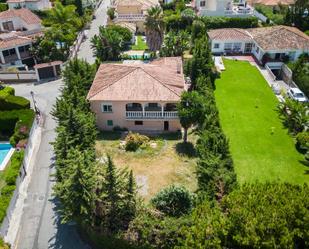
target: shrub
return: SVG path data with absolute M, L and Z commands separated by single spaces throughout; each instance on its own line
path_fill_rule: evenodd
M 6 3 L 0 3 L 0 12 L 2 12 L 8 10 L 8 4 Z
M 191 222 L 191 216 L 183 216 L 178 218 L 160 215 L 156 212 L 147 209 L 141 211 L 137 217 L 131 222 L 128 230 L 125 235 L 125 239 L 138 247 L 136 248 L 174 248 L 178 245 L 178 241 L 183 240 L 183 232 L 179 228 L 183 226 L 190 226 Z
M 11 161 L 8 168 L 7 169 L 4 173 L 4 179 L 7 185 L 11 186 L 15 185 L 19 172 L 23 158 L 24 153 L 22 152 L 17 152 L 15 153 L 14 153 L 11 159 Z
M 7 87 L 8 86 L 4 87 L 4 88 L 0 90 L 0 97 L 6 97 L 8 95 L 15 95 L 15 89 L 11 87 Z
M 112 20 L 115 18 L 115 9 L 113 8 L 109 8 L 107 12 L 108 15 L 111 21 Z
M 19 140 L 27 138 L 33 122 L 34 118 L 34 111 L 30 109 L 25 109 L 21 110 L 5 111 L 1 112 L 0 110 L 0 134 L 3 134 L 8 136 L 12 136 L 10 139 L 11 144 L 14 146 L 19 142 Z
M 14 96 L 15 92 L 14 88 L 10 87 L 4 87 L 4 88 L 0 90 L 0 110 L 5 110 L 24 109 L 29 109 L 30 107 L 30 101 L 22 97 L 16 96 L 15 95 Z
M 191 193 L 185 188 L 181 186 L 180 187 L 172 185 L 160 191 L 151 201 L 155 208 L 164 213 L 171 216 L 178 217 L 182 215 L 187 214 L 191 211 L 193 204 L 193 198 Z
M 149 141 L 150 140 L 147 136 L 139 134 L 140 133 L 136 133 L 128 132 L 130 133 L 126 136 L 125 143 L 126 141 L 125 150 L 128 151 L 135 151 L 143 145 L 146 145 Z
M 301 151 L 305 153 L 307 150 L 308 152 L 309 146 L 309 133 L 308 131 L 304 131 L 299 133 L 298 133 L 296 137 L 296 148 Z
M 5 97 L 1 97 L 0 95 L 0 110 L 6 111 L 4 110 L 26 109 L 29 109 L 30 107 L 30 101 L 24 98 L 19 96 L 8 95 Z

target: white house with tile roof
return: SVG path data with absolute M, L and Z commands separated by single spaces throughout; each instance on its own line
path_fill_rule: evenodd
M 210 30 L 208 34 L 211 44 L 211 49 L 213 54 L 253 54 L 261 64 L 265 55 L 267 55 L 268 61 L 280 61 L 288 57 L 292 61 L 296 60 L 302 53 L 309 53 L 309 36 L 294 27 L 284 26 L 280 25 L 280 26 L 265 27 L 261 28 L 243 29 L 231 28 Z
M 32 10 L 43 10 L 50 9 L 52 6 L 49 0 L 8 0 L 7 3 L 9 7 L 9 9 L 26 8 Z
M 42 30 L 41 19 L 29 10 L 24 8 L 19 9 L 14 9 L 5 11 L 0 13 L 0 56 L 1 68 L 8 67 L 14 65 L 21 65 L 25 64 L 31 67 L 34 63 L 34 60 L 30 54 L 29 50 L 33 42 L 38 36 L 42 35 Z

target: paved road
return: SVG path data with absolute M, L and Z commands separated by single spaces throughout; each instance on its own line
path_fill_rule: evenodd
M 14 249 L 45 249 L 49 248 L 60 249 L 83 249 L 90 248 L 81 241 L 75 229 L 74 225 L 66 225 L 60 224 L 59 217 L 56 211 L 57 205 L 52 195 L 52 188 L 54 181 L 52 175 L 55 171 L 53 164 L 53 151 L 50 142 L 54 141 L 56 123 L 50 114 L 53 105 L 59 95 L 59 90 L 62 83 L 60 80 L 37 85 L 29 84 L 24 84 L 12 85 L 16 90 L 16 94 L 30 99 L 30 91 L 35 92 L 35 98 L 40 110 L 45 114 L 45 121 L 43 129 L 41 142 L 31 177 L 31 181 L 28 187 L 26 200 L 24 206 L 22 218 Z M 89 31 L 88 37 L 81 46 L 78 57 L 85 59 L 92 64 L 95 60 L 92 55 L 90 47 L 90 40 L 93 35 L 98 32 L 98 27 L 106 23 L 106 10 L 110 0 L 104 1 L 100 6 L 96 13 L 97 18 L 93 22 Z
M 91 46 L 91 39 L 94 35 L 99 33 L 99 27 L 102 26 L 106 25 L 107 19 L 107 8 L 110 4 L 110 0 L 103 0 L 101 4 L 98 9 L 97 9 L 95 14 L 96 18 L 92 22 L 89 30 L 87 30 L 87 39 L 82 43 L 78 52 L 78 58 L 82 58 L 87 60 L 90 64 L 95 62 L 95 58 L 93 56 L 93 52 Z
M 68 248 L 81 249 L 88 248 L 83 243 L 78 236 L 74 226 L 64 225 L 60 224 L 56 210 L 56 204 L 52 195 L 52 187 L 54 183 L 52 176 L 55 170 L 53 166 L 53 151 L 50 142 L 54 141 L 56 122 L 49 114 L 56 99 L 59 94 L 59 89 L 62 83 L 60 80 L 38 85 L 28 84 L 13 85 L 17 94 L 26 97 L 30 99 L 30 91 L 35 92 L 35 98 L 40 109 L 45 115 L 45 120 L 43 129 L 41 142 L 33 171 L 31 177 L 31 181 L 28 187 L 27 196 L 24 206 L 22 219 L 17 237 L 15 248 L 22 249 L 27 249 Z

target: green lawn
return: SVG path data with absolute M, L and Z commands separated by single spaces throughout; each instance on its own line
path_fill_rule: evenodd
M 222 72 L 221 78 L 216 81 L 216 89 L 215 94 L 220 117 L 221 124 L 225 133 L 230 141 L 230 147 L 233 158 L 239 183 L 258 181 L 267 181 L 280 180 L 295 183 L 300 183 L 309 182 L 309 167 L 303 164 L 303 156 L 295 148 L 293 139 L 284 128 L 276 110 L 278 102 L 271 89 L 258 70 L 247 62 L 227 60 L 223 60 L 227 71 Z
M 134 50 L 147 50 L 148 48 L 148 47 L 146 43 L 142 38 L 142 36 L 137 36 L 137 44 L 133 45 L 132 45 L 131 49 Z

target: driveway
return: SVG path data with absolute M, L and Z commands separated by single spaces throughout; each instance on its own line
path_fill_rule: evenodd
M 16 84 L 12 85 L 16 91 L 16 95 L 23 96 L 30 99 L 30 91 L 34 92 L 36 101 L 39 108 L 45 117 L 41 140 L 38 152 L 36 157 L 32 174 L 26 177 L 30 177 L 30 181 L 23 206 L 17 207 L 14 211 L 14 215 L 18 216 L 18 211 L 21 215 L 21 220 L 10 226 L 9 234 L 6 238 L 14 245 L 13 248 L 22 249 L 45 249 L 49 248 L 60 249 L 85 249 L 90 248 L 82 242 L 77 233 L 74 224 L 70 224 L 64 225 L 60 223 L 59 216 L 56 211 L 58 204 L 52 195 L 52 188 L 54 184 L 54 179 L 52 175 L 56 172 L 53 166 L 54 160 L 54 155 L 51 143 L 55 139 L 56 135 L 55 131 L 56 123 L 50 113 L 52 108 L 60 94 L 61 80 L 34 85 L 35 84 Z M 99 26 L 106 23 L 106 13 L 109 0 L 101 4 L 96 13 L 97 18 L 92 22 L 91 27 L 88 33 L 88 37 L 81 45 L 78 57 L 86 59 L 90 63 L 95 62 L 95 58 L 93 58 L 90 46 L 90 38 L 98 32 Z M 11 235 L 17 233 L 16 239 Z M 15 227 L 19 227 L 17 232 Z

